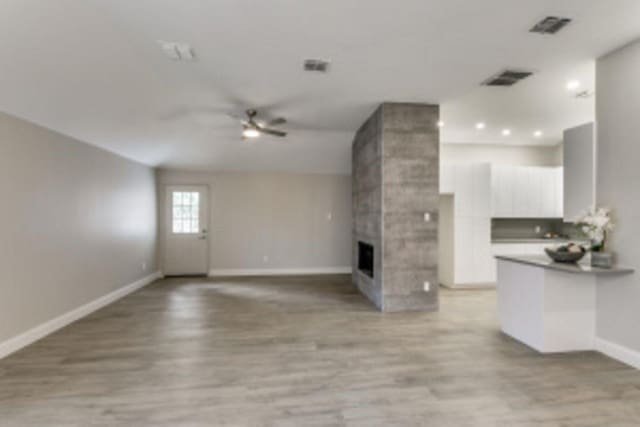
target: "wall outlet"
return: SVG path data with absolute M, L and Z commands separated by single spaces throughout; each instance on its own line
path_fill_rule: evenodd
M 147 271 L 147 266 L 146 262 L 143 262 L 141 266 L 142 266 L 142 271 L 145 272 Z
M 540 234 L 541 232 L 541 226 L 537 225 L 539 226 L 535 226 L 535 232 L 536 234 Z
M 329 212 L 327 214 L 327 220 L 330 221 L 332 220 L 332 214 L 333 213 Z
M 269 259 L 268 255 L 264 255 L 263 258 L 263 263 L 268 263 Z
M 430 222 L 431 220 L 431 214 L 429 212 L 425 212 L 427 213 L 424 213 L 424 221 L 426 222 Z
M 426 281 L 423 284 L 423 288 L 425 292 L 429 292 L 430 290 L 430 282 Z

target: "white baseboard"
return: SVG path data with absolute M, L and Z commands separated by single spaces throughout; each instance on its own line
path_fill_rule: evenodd
M 226 276 L 263 276 L 308 275 L 331 274 L 351 274 L 353 269 L 349 266 L 347 267 L 330 267 L 308 268 L 300 268 L 284 269 L 280 268 L 266 269 L 211 269 L 209 272 L 209 276 L 215 277 Z
M 628 348 L 612 342 L 603 339 L 595 336 L 594 341 L 594 349 L 610 357 L 640 370 L 640 352 Z
M 465 290 L 480 289 L 496 289 L 496 282 L 490 283 L 478 283 L 456 284 L 447 284 L 441 283 L 442 286 L 449 289 Z
M 81 318 L 149 284 L 162 276 L 161 272 L 158 271 L 130 284 L 61 315 L 9 339 L 0 343 L 0 359 L 9 355 Z

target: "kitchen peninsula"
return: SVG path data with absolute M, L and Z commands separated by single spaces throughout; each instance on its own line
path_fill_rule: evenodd
M 592 350 L 595 330 L 596 277 L 606 277 L 613 287 L 620 276 L 633 273 L 633 269 L 617 267 L 606 269 L 592 267 L 587 263 L 567 264 L 554 262 L 542 255 L 514 256 L 496 256 L 498 266 L 497 273 L 497 291 L 499 318 L 502 331 L 512 337 L 543 353 Z

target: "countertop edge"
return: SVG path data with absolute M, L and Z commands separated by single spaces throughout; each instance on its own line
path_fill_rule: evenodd
M 587 243 L 587 241 L 578 239 L 554 239 L 520 238 L 494 238 L 491 240 L 491 244 L 542 244 L 555 245 L 568 243 L 573 242 L 581 244 L 583 243 Z
M 499 260 L 508 261 L 545 269 L 573 274 L 590 275 L 620 275 L 631 274 L 635 272 L 634 269 L 626 267 L 614 267 L 610 269 L 605 269 L 591 266 L 583 263 L 573 264 L 566 264 L 547 261 L 543 258 L 534 256 L 519 256 L 497 255 L 494 257 Z M 580 266 L 588 268 L 588 270 L 581 269 Z

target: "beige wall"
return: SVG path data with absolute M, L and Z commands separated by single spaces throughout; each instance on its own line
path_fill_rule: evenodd
M 613 232 L 611 249 L 616 253 L 619 263 L 636 269 L 635 274 L 601 279 L 597 289 L 597 334 L 599 338 L 635 352 L 635 366 L 640 367 L 640 333 L 638 329 L 640 322 L 640 200 L 638 186 L 640 179 L 640 170 L 638 166 L 640 158 L 640 121 L 637 116 L 640 109 L 640 41 L 597 60 L 597 80 L 596 121 L 598 153 L 597 158 L 596 196 L 598 205 L 611 207 L 614 211 L 616 228 Z
M 89 145 L 0 112 L 0 343 L 32 328 L 146 276 L 156 269 L 156 248 L 155 179 L 153 170 Z M 146 262 L 146 272 L 141 266 Z
M 522 166 L 562 166 L 562 148 L 561 144 L 554 146 L 524 146 L 497 144 L 450 144 L 441 144 L 440 153 L 440 160 L 441 164 L 453 164 L 486 163 Z
M 163 201 L 165 185 L 188 184 L 207 184 L 210 190 L 210 269 L 218 273 L 229 270 L 261 270 L 270 269 L 315 270 L 351 267 L 351 177 L 346 175 L 289 174 L 198 172 L 163 170 L 158 172 L 159 195 Z M 160 209 L 160 215 L 164 226 L 164 209 Z

